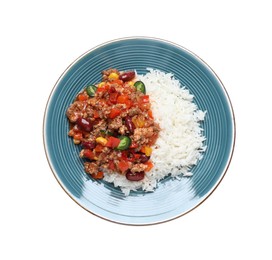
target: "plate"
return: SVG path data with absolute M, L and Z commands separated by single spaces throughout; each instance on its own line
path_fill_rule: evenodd
M 114 40 L 103 44 L 88 51 L 78 58 L 65 70 L 56 83 L 51 93 L 45 110 L 43 132 L 45 152 L 50 166 L 55 177 L 66 193 L 79 205 L 91 213 L 104 219 L 121 224 L 136 225 L 147 225 L 160 223 L 174 219 L 188 213 L 199 205 L 211 194 L 221 181 L 229 166 L 233 152 L 235 140 L 235 124 L 232 106 L 226 90 L 218 77 L 205 62 L 192 52 L 176 44 L 164 40 L 145 37 L 134 37 Z M 195 97 L 194 101 L 200 109 L 207 112 L 203 125 L 207 148 L 203 158 L 192 170 L 193 176 L 189 177 L 182 177 L 178 180 L 168 177 L 160 181 L 156 190 L 148 193 L 140 191 L 133 192 L 128 196 L 124 196 L 120 189 L 102 180 L 93 180 L 83 171 L 83 164 L 79 156 L 79 146 L 75 146 L 72 141 L 67 135 L 69 128 L 68 121 L 65 114 L 68 107 L 73 101 L 77 93 L 83 89 L 87 83 L 101 81 L 101 71 L 112 67 L 121 70 L 127 70 L 136 69 L 139 74 L 143 74 L 147 72 L 146 68 L 153 68 L 172 73 L 182 84 L 186 86 Z

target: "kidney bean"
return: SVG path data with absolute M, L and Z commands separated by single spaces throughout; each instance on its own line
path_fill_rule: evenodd
M 132 121 L 131 117 L 127 116 L 125 119 L 125 124 L 128 129 L 129 132 L 134 133 L 135 127 L 135 125 Z
M 132 173 L 129 169 L 126 174 L 126 178 L 131 181 L 139 181 L 143 179 L 145 175 L 145 173 L 143 171 L 139 172 Z
M 81 143 L 83 147 L 83 148 L 93 150 L 95 148 L 96 144 L 95 142 L 86 141 L 82 141 L 82 143 Z
M 79 128 L 84 131 L 88 132 L 92 131 L 93 127 L 91 123 L 86 119 L 79 117 L 76 122 Z
M 132 80 L 135 76 L 135 72 L 133 71 L 130 71 L 122 73 L 119 77 L 119 79 L 125 82 L 128 81 Z
M 140 162 L 143 163 L 147 162 L 150 158 L 151 157 L 144 154 L 141 154 L 139 158 Z

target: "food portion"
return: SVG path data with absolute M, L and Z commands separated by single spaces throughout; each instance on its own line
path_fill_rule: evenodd
M 194 96 L 174 78 L 173 74 L 151 69 L 144 75 L 139 75 L 134 71 L 121 72 L 116 69 L 110 69 L 102 72 L 102 82 L 87 85 L 82 92 L 78 94 L 75 100 L 66 111 L 70 124 L 69 136 L 73 137 L 73 142 L 82 147 L 79 156 L 83 158 L 85 172 L 89 174 L 95 179 L 103 179 L 107 182 L 113 183 L 115 187 L 119 187 L 126 196 L 133 190 L 154 191 L 159 181 L 169 175 L 173 177 L 192 175 L 191 169 L 201 159 L 206 148 L 205 143 L 205 138 L 201 124 L 205 117 L 205 112 L 199 109 L 193 101 Z
M 102 80 L 100 83 L 87 85 L 83 91 L 77 95 L 76 99 L 67 110 L 66 114 L 70 123 L 70 130 L 68 135 L 72 137 L 75 144 L 83 146 L 79 156 L 85 159 L 84 166 L 85 172 L 89 174 L 95 179 L 102 179 L 105 174 L 118 174 L 130 182 L 140 181 L 144 179 L 146 174 L 154 167 L 151 158 L 153 147 L 158 137 L 160 130 L 159 124 L 154 121 L 149 95 L 146 94 L 145 86 L 143 82 L 136 80 L 136 75 L 134 71 L 121 72 L 116 69 L 110 69 L 102 72 Z

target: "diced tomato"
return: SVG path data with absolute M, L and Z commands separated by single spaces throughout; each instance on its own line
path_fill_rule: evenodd
M 119 96 L 118 92 L 113 92 L 115 93 L 110 93 L 109 98 L 110 102 L 114 104 L 118 103 L 117 102 L 118 94 Z
M 112 108 L 109 115 L 109 118 L 113 119 L 114 118 L 121 114 L 122 111 L 120 109 L 116 108 Z
M 115 166 L 114 161 L 110 160 L 109 163 L 108 169 L 109 167 L 109 169 L 114 171 L 115 170 Z
M 144 95 L 140 97 L 138 101 L 138 105 L 139 107 L 142 111 L 147 110 L 149 110 L 151 105 L 150 105 L 149 101 L 149 97 L 148 95 Z
M 82 93 L 81 92 L 78 96 L 78 100 L 81 101 L 85 101 L 89 98 L 88 97 L 86 94 Z
M 127 161 L 120 161 L 118 165 L 118 168 L 121 170 L 119 171 L 125 172 L 129 167 L 129 162 Z
M 107 147 L 111 148 L 115 148 L 119 145 L 120 141 L 121 140 L 112 136 L 111 135 L 108 139 L 108 141 L 106 145 Z
M 148 110 L 148 113 L 147 111 L 149 118 L 153 119 L 153 115 L 152 110 Z
M 143 111 L 147 111 L 150 110 L 151 105 L 149 104 L 151 103 L 138 103 L 138 107 Z
M 104 86 L 100 86 L 102 87 L 97 88 L 96 92 L 104 92 L 105 90 Z
M 119 95 L 117 99 L 117 103 L 122 104 L 126 104 L 126 107 L 129 108 L 133 105 L 132 101 L 130 100 L 128 95 Z
M 129 161 L 129 162 L 133 162 L 137 159 L 139 158 L 135 152 L 133 151 L 122 151 L 121 155 L 121 159 L 126 162 Z
M 107 92 L 109 89 L 109 85 L 103 85 L 99 87 L 98 87 L 96 91 L 99 92 Z
M 112 84 L 122 85 L 123 83 L 123 81 L 118 79 L 111 81 L 111 85 Z
M 92 160 L 93 160 L 95 156 L 93 152 L 89 149 L 84 149 L 83 155 L 84 157 L 89 159 Z
M 133 149 L 138 147 L 138 144 L 135 142 L 133 140 L 129 148 Z
M 139 98 L 139 103 L 149 103 L 149 95 L 144 95 Z
M 102 152 L 103 148 L 104 148 L 103 145 L 99 144 L 97 144 L 94 150 L 96 151 L 94 152 Z
M 149 140 L 148 145 L 150 146 L 154 145 L 158 137 L 158 134 L 153 134 L 153 136 L 149 137 Z
M 117 99 L 117 103 L 124 104 L 129 100 L 129 99 L 128 95 L 120 95 Z
M 127 161 L 128 157 L 127 156 L 127 151 L 122 151 L 121 153 L 121 157 L 123 161 Z
M 134 153 L 134 155 L 135 159 L 139 159 L 141 155 L 141 154 L 138 153 Z
M 127 157 L 127 160 L 130 162 L 135 162 L 135 160 L 139 159 L 140 154 L 138 157 L 138 154 L 134 153 L 135 152 L 130 152 Z
M 96 119 L 100 117 L 99 114 L 99 112 L 95 110 L 94 111 L 94 118 Z
M 131 100 L 127 100 L 125 103 L 127 108 L 128 109 L 132 107 L 133 103 Z
M 92 174 L 92 177 L 95 179 L 103 179 L 104 175 L 103 172 L 99 171 L 101 172 L 98 172 L 94 174 Z
M 146 167 L 145 172 L 149 172 L 153 167 L 154 166 L 152 162 L 151 161 L 147 161 L 147 162 L 143 164 L 147 165 L 147 169 Z

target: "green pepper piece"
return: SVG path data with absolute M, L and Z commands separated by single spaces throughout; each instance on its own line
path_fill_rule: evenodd
M 96 92 L 97 87 L 94 85 L 90 85 L 86 87 L 86 91 L 87 93 L 90 97 L 94 97 Z
M 131 144 L 131 139 L 127 136 L 121 136 L 117 138 L 121 139 L 120 140 L 120 142 L 116 149 L 119 150 L 125 150 L 129 148 Z
M 145 85 L 142 81 L 138 81 L 134 83 L 135 88 L 139 91 L 140 91 L 145 94 L 146 94 L 146 90 Z

